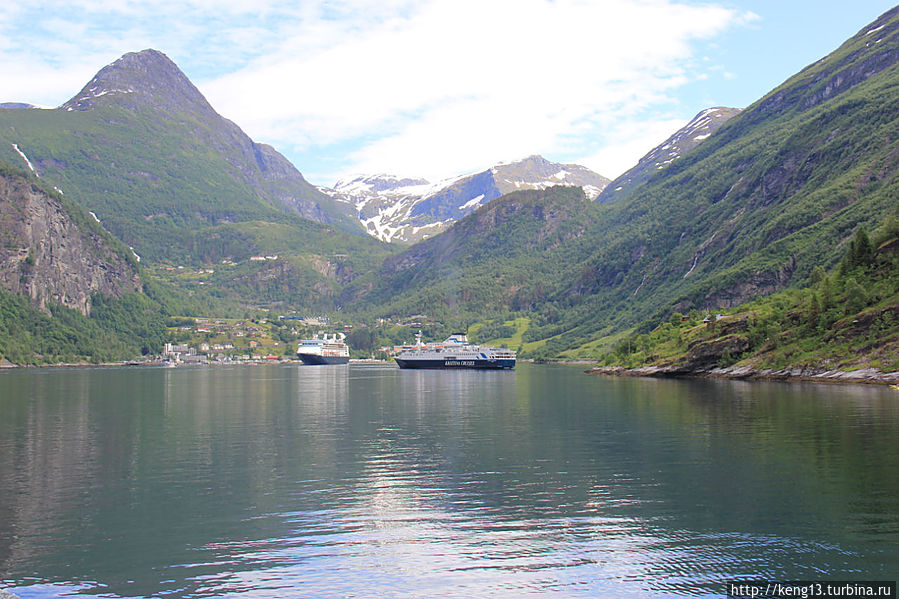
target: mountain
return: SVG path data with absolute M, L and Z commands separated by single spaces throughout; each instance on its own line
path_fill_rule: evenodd
M 878 228 L 896 208 L 895 199 L 899 193 L 899 106 L 895 101 L 899 88 L 899 7 L 884 14 L 829 55 L 813 63 L 720 127 L 713 135 L 632 191 L 629 197 L 612 205 L 591 233 L 599 241 L 555 299 L 573 307 L 563 325 L 529 332 L 543 339 L 567 330 L 543 349 L 548 353 L 581 347 L 588 351 L 591 343 L 606 334 L 651 318 L 660 322 L 674 311 L 704 310 L 736 305 L 758 296 L 805 284 L 816 265 L 830 268 L 838 262 L 857 227 Z
M 198 90 L 171 60 L 159 51 L 149 49 L 141 52 L 127 54 L 104 68 L 74 97 L 59 108 L 66 111 L 91 111 L 105 107 L 113 107 L 134 112 L 154 112 L 160 121 L 168 121 L 186 126 L 193 136 L 192 145 L 204 151 L 218 153 L 228 162 L 232 174 L 268 203 L 299 214 L 308 219 L 320 222 L 347 225 L 345 215 L 338 214 L 330 200 L 305 180 L 292 164 L 270 146 L 254 142 L 232 122 L 219 116 Z
M 49 304 L 56 303 L 90 315 L 92 295 L 97 293 L 117 297 L 141 290 L 141 281 L 134 256 L 84 212 L 56 192 L 45 188 L 15 169 L 0 162 L 0 288 L 28 297 L 36 307 L 47 310 Z
M 611 204 L 628 196 L 636 186 L 647 181 L 652 176 L 694 148 L 701 142 L 709 137 L 728 120 L 740 113 L 739 108 L 715 107 L 701 111 L 689 123 L 669 137 L 665 142 L 654 148 L 638 161 L 636 165 L 607 185 L 596 200 L 602 203 Z
M 598 355 L 609 337 L 641 323 L 664 321 L 673 313 L 741 304 L 751 298 L 807 283 L 815 266 L 834 267 L 859 226 L 875 231 L 896 209 L 899 182 L 899 7 L 883 15 L 828 56 L 812 64 L 724 124 L 715 133 L 656 172 L 611 206 L 592 201 L 563 225 L 572 227 L 584 222 L 585 232 L 557 244 L 535 245 L 524 212 L 502 226 L 522 233 L 511 237 L 464 234 L 467 221 L 461 221 L 440 236 L 428 240 L 429 247 L 447 249 L 424 254 L 415 246 L 390 259 L 378 277 L 392 282 L 393 299 L 386 301 L 380 313 L 447 314 L 476 321 L 479 304 L 489 296 L 495 309 L 480 318 L 526 317 L 529 325 L 523 336 L 525 351 L 536 357 L 589 357 Z M 484 264 L 498 272 L 530 273 L 528 295 L 521 292 L 519 280 L 489 281 Z M 437 269 L 446 274 L 442 287 L 431 293 L 434 283 L 430 273 Z M 381 302 L 387 297 L 379 291 L 385 283 L 375 282 L 370 293 Z
M 452 319 L 464 315 L 466 319 L 482 318 L 487 314 L 512 310 L 528 310 L 536 308 L 558 282 L 555 275 L 556 265 L 550 256 L 564 262 L 579 245 L 588 241 L 586 235 L 596 216 L 592 203 L 580 187 L 556 187 L 512 192 L 485 205 L 453 224 L 445 232 L 417 243 L 400 254 L 387 259 L 367 288 L 349 287 L 348 292 L 356 295 L 343 301 L 359 306 L 361 301 L 379 314 L 399 316 L 424 312 L 442 319 Z
M 102 226 L 141 256 L 150 274 L 157 273 L 190 294 L 202 296 L 210 307 L 223 300 L 231 306 L 294 302 L 297 307 L 331 308 L 341 286 L 379 263 L 390 250 L 365 234 L 351 205 L 337 202 L 310 185 L 290 162 L 269 146 L 253 142 L 238 126 L 219 115 L 175 64 L 159 51 L 147 50 L 125 55 L 101 70 L 81 91 L 58 109 L 0 109 L 0 159 L 32 171 L 39 179 L 94 214 Z M 179 280 L 163 271 L 161 264 L 217 267 L 211 281 Z M 250 261 L 257 256 L 278 256 L 277 260 Z
M 101 70 L 79 93 L 58 109 L 44 110 L 0 109 L 0 159 L 29 168 L 98 215 L 106 228 L 151 259 L 194 260 L 214 259 L 214 252 L 194 251 L 207 237 L 196 232 L 223 224 L 262 220 L 286 222 L 290 214 L 360 234 L 361 230 L 354 214 L 310 185 L 291 164 L 271 147 L 253 142 L 233 123 L 217 114 L 187 77 L 162 52 L 149 50 L 127 54 Z
M 688 315 L 676 314 L 650 332 L 623 338 L 603 360 L 605 367 L 638 367 L 632 374 L 643 376 L 709 376 L 745 379 L 749 378 L 865 382 L 899 382 L 899 337 L 895 323 L 899 321 L 899 217 L 889 220 L 870 237 L 863 227 L 857 230 L 838 269 L 829 274 L 817 267 L 808 287 L 769 295 L 702 320 L 698 312 Z
M 487 170 L 432 184 L 425 179 L 401 178 L 389 175 L 359 176 L 340 181 L 331 189 L 323 190 L 334 197 L 354 205 L 365 228 L 370 234 L 384 241 L 415 242 L 445 230 L 447 226 L 502 195 L 521 189 L 542 189 L 558 185 L 581 186 L 592 200 L 608 185 L 609 180 L 580 165 L 552 163 L 539 156 L 531 156 L 516 162 L 499 164 Z

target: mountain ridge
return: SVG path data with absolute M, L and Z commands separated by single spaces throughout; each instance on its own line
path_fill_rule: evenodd
M 384 241 L 416 242 L 438 233 L 479 207 L 510 192 L 523 189 L 543 189 L 557 185 L 571 185 L 583 187 L 590 199 L 594 199 L 609 183 L 608 179 L 580 165 L 553 163 L 538 155 L 533 155 L 517 161 L 501 163 L 484 170 L 432 183 L 423 178 L 401 177 L 393 175 L 360 175 L 338 181 L 333 188 L 323 190 L 334 197 L 354 205 L 365 228 L 372 235 Z
M 182 240 L 194 230 L 211 225 L 259 219 L 280 219 L 276 212 L 292 214 L 360 235 L 364 234 L 353 213 L 309 184 L 292 164 L 272 147 L 251 141 L 234 123 L 220 116 L 177 66 L 160 51 L 148 50 L 126 54 L 103 68 L 74 96 L 58 109 L 0 109 L 0 123 L 6 125 L 0 137 L 0 157 L 14 164 L 25 162 L 34 172 L 78 199 L 101 218 L 112 231 L 145 254 L 158 256 L 156 223 L 166 220 L 168 246 L 181 252 L 194 243 Z
M 595 235 L 613 236 L 628 229 L 629 236 L 596 252 L 564 295 L 589 298 L 586 304 L 595 305 L 627 290 L 652 296 L 657 303 L 654 318 L 663 319 L 666 313 L 741 304 L 754 297 L 805 283 L 815 265 L 833 266 L 858 225 L 873 229 L 893 207 L 899 169 L 899 112 L 893 100 L 899 85 L 899 10 L 888 11 L 828 55 L 802 70 L 727 122 L 708 139 L 639 187 L 626 201 L 613 204 L 609 223 L 601 223 Z M 623 306 L 618 319 L 635 325 L 640 319 L 636 310 Z M 626 251 L 640 257 L 623 263 L 610 257 Z M 580 324 L 570 336 L 596 337 Z M 878 43 L 869 43 L 865 36 L 872 30 L 879 29 Z M 610 284 L 621 272 L 620 283 Z
M 214 285 L 198 287 L 196 281 L 172 279 L 171 284 L 186 286 L 186 294 L 204 296 L 210 305 L 261 304 L 291 300 L 303 307 L 330 308 L 339 286 L 367 270 L 389 250 L 364 233 L 352 208 L 336 202 L 313 187 L 290 162 L 270 146 L 253 142 L 238 126 L 218 114 L 182 72 L 162 52 L 147 50 L 128 54 L 101 69 L 63 108 L 34 110 L 0 109 L 0 160 L 29 168 L 44 182 L 95 215 L 106 229 L 142 256 L 148 268 L 164 265 L 217 266 Z M 252 256 L 279 256 L 279 261 L 252 262 Z
M 110 106 L 135 111 L 162 112 L 167 118 L 191 128 L 197 136 L 196 142 L 218 150 L 227 158 L 234 173 L 271 204 L 295 212 L 308 219 L 324 223 L 350 225 L 347 216 L 334 208 L 329 198 L 308 182 L 288 160 L 269 145 L 254 142 L 233 122 L 219 115 L 178 66 L 163 53 L 153 48 L 137 52 L 128 53 L 103 68 L 71 99 L 59 107 L 66 111 L 88 111 Z
M 457 221 L 444 232 L 424 240 L 385 260 L 372 278 L 361 280 L 345 289 L 344 303 L 365 304 L 376 313 L 391 317 L 424 312 L 442 319 L 455 319 L 462 313 L 468 318 L 508 310 L 531 309 L 546 298 L 551 288 L 551 274 L 557 265 L 541 258 L 546 254 L 561 256 L 585 242 L 587 233 L 597 214 L 594 205 L 579 187 L 557 186 L 548 188 L 513 191 L 485 205 Z M 504 261 L 495 260 L 497 251 L 503 252 Z
M 637 164 L 611 182 L 599 195 L 596 200 L 607 205 L 625 199 L 637 185 L 644 182 L 707 139 L 724 124 L 742 111 L 742 109 L 725 107 L 711 107 L 700 112 L 684 126 L 670 136 L 662 143 L 652 149 L 639 160 Z

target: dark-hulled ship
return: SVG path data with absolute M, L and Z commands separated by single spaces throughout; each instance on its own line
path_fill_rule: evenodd
M 516 362 L 516 352 L 512 350 L 478 345 L 470 343 L 465 334 L 453 334 L 441 343 L 422 343 L 420 331 L 416 336 L 416 344 L 409 346 L 403 346 L 401 352 L 394 358 L 400 368 L 413 369 L 514 369 Z
M 306 365 L 321 365 L 346 364 L 349 360 L 349 352 L 348 347 L 344 341 L 345 337 L 344 333 L 338 333 L 329 338 L 326 333 L 320 338 L 317 333 L 310 339 L 303 339 L 298 342 L 297 356 Z

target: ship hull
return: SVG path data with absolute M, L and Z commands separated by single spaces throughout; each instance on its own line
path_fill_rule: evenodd
M 492 370 L 511 369 L 515 368 L 515 359 L 440 359 L 405 359 L 397 357 L 395 360 L 400 368 L 407 369 L 487 369 Z
M 349 357 L 341 356 L 324 356 L 309 354 L 298 354 L 298 358 L 306 365 L 330 365 L 347 364 L 349 360 Z

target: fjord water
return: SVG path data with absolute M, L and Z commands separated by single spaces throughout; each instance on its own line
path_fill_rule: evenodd
M 518 597 L 522 596 L 601 597 L 723 596 L 725 582 L 734 579 L 815 580 L 894 580 L 899 563 L 899 393 L 884 387 L 847 387 L 795 384 L 604 378 L 584 375 L 578 367 L 521 364 L 515 372 L 403 371 L 391 366 L 352 365 L 323 367 L 277 366 L 164 369 L 140 368 L 23 370 L 0 373 L 0 586 L 22 598 L 78 595 L 114 597 Z

